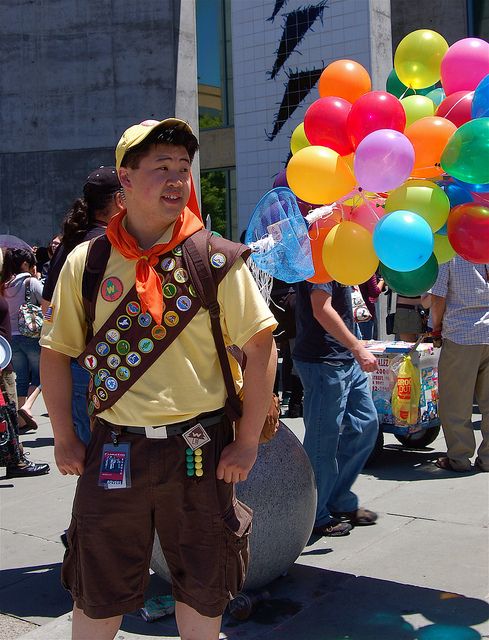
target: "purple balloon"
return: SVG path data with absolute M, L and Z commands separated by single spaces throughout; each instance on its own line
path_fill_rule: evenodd
M 282 169 L 276 176 L 273 183 L 273 188 L 281 187 L 285 187 L 289 188 L 289 186 L 286 177 L 286 169 Z
M 368 191 L 375 192 L 385 192 L 396 188 L 403 184 L 410 176 L 414 166 L 415 154 L 414 148 L 410 141 L 403 133 L 390 129 L 380 129 L 369 134 L 361 141 L 356 150 L 354 158 L 354 172 L 359 186 Z

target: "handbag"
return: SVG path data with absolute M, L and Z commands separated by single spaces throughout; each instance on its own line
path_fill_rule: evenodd
M 43 321 L 43 317 L 41 307 L 32 302 L 30 283 L 31 278 L 27 278 L 25 285 L 25 302 L 19 307 L 18 316 L 18 321 L 19 333 L 25 337 L 34 338 L 40 338 Z
M 353 313 L 353 317 L 356 322 L 364 322 L 372 320 L 372 315 L 367 307 L 360 290 L 357 284 L 351 287 L 352 307 Z

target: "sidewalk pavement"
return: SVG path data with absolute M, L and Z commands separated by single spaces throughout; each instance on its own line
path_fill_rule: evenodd
M 249 620 L 238 622 L 225 615 L 221 638 L 252 640 L 473 640 L 489 638 L 488 475 L 483 473 L 458 474 L 441 471 L 432 463 L 445 449 L 442 434 L 428 450 L 405 450 L 392 435 L 386 434 L 386 447 L 378 463 L 361 474 L 355 486 L 363 505 L 380 513 L 375 526 L 357 527 L 345 538 L 312 538 L 290 571 L 269 586 L 271 599 L 260 604 Z M 48 476 L 7 480 L 0 471 L 1 523 L 0 640 L 22 638 L 33 640 L 69 640 L 70 636 L 71 599 L 60 585 L 60 565 L 64 550 L 59 537 L 68 524 L 76 478 L 61 475 L 54 465 L 52 432 L 44 406 L 37 401 L 39 430 L 21 438 L 32 459 L 49 463 L 53 466 Z M 179 638 L 173 615 L 148 625 L 135 613 L 124 618 L 117 640 Z M 169 593 L 169 586 L 154 574 L 150 583 L 149 595 Z M 299 438 L 303 438 L 303 421 L 284 420 Z M 480 416 L 474 415 L 476 429 Z

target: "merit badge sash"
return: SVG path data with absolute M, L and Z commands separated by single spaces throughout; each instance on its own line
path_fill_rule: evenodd
M 103 325 L 89 341 L 84 351 L 78 358 L 78 363 L 90 373 L 88 392 L 88 415 L 95 415 L 108 409 L 134 384 L 186 327 L 202 306 L 183 259 L 182 246 L 177 246 L 170 252 L 161 255 L 155 268 L 162 282 L 164 307 L 162 325 L 157 325 L 149 313 L 142 313 L 135 286 L 121 299 L 123 293 L 122 282 L 116 277 L 105 274 L 97 294 L 107 301 L 117 303 L 115 309 Z M 217 282 L 222 280 L 232 265 L 224 254 L 211 252 L 209 258 L 216 271 Z

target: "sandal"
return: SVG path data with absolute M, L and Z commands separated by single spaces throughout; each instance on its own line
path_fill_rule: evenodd
M 316 527 L 314 527 L 313 532 L 314 534 L 327 537 L 340 537 L 344 536 L 349 535 L 352 528 L 352 525 L 347 522 L 343 522 L 336 518 L 332 518 L 328 524 Z
M 337 512 L 333 513 L 334 516 L 343 520 L 349 522 L 354 526 L 365 526 L 374 524 L 378 518 L 377 513 L 367 509 L 361 507 L 356 510 L 348 512 Z
M 36 422 L 33 417 L 28 414 L 24 409 L 20 408 L 17 412 L 18 416 L 24 421 L 24 425 L 20 426 L 19 425 L 19 429 L 24 430 L 37 430 L 38 426 Z
M 446 471 L 450 471 L 458 473 L 466 473 L 472 471 L 471 467 L 464 469 L 458 469 L 454 467 L 447 456 L 444 456 L 437 459 L 434 464 L 439 468 Z

